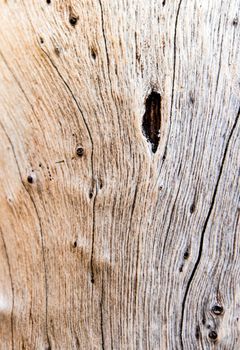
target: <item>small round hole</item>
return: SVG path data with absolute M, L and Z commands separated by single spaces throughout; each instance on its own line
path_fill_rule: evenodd
M 220 305 L 214 305 L 212 308 L 212 312 L 216 315 L 221 315 L 223 312 L 223 307 Z
M 36 180 L 36 176 L 34 172 L 32 172 L 32 173 L 28 175 L 27 179 L 28 183 L 33 184 Z
M 208 335 L 211 340 L 216 340 L 217 338 L 217 333 L 215 331 L 211 331 L 211 333 L 210 331 Z
M 74 27 L 75 27 L 78 21 L 78 17 L 72 16 L 69 18 L 69 23 Z
M 28 174 L 27 181 L 32 184 L 34 181 L 33 182 L 33 178 L 30 174 L 29 176 Z
M 83 147 L 79 146 L 76 148 L 76 153 L 78 157 L 82 157 L 84 153 L 84 151 Z

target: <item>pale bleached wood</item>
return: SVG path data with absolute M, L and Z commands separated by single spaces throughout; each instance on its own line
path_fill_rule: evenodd
M 72 1 L 52 0 L 49 4 L 42 0 L 1 1 L 0 6 L 0 149 L 0 234 L 0 349 L 236 349 L 240 348 L 239 333 L 240 302 L 239 297 L 239 78 L 239 2 L 235 0 L 110 1 L 102 0 L 76 0 Z M 145 101 L 153 89 L 161 94 L 161 118 L 160 141 L 157 152 L 153 154 L 142 130 L 142 119 L 145 112 Z M 222 306 L 222 312 L 212 312 L 215 305 Z M 75 152 L 81 146 L 85 152 L 79 157 Z M 29 174 L 34 183 L 28 183 Z

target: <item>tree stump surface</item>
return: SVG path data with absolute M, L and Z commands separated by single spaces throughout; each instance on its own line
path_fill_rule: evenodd
M 227 349 L 240 350 L 240 233 L 239 226 L 240 104 L 239 75 L 240 71 L 239 18 L 240 3 L 236 0 L 160 0 L 110 0 L 0 0 L 0 283 L 0 349 L 45 349 L 164 350 Z

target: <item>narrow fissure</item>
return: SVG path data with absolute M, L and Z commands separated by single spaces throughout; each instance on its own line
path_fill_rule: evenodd
M 173 51 L 173 70 L 172 83 L 172 87 L 171 102 L 170 109 L 169 124 L 170 122 L 165 148 L 163 158 L 163 162 L 166 158 L 167 150 L 171 127 L 172 121 L 173 106 L 175 89 L 176 68 L 177 48 L 177 33 L 178 21 L 181 7 L 182 1 L 183 0 L 180 0 L 178 6 L 176 15 L 174 28 Z
M 198 256 L 187 284 L 182 304 L 182 311 L 180 328 L 180 332 L 181 348 L 184 349 L 183 344 L 183 325 L 185 309 L 187 297 L 189 293 L 190 287 L 194 278 L 196 272 L 202 256 L 203 250 L 203 246 L 205 234 L 215 203 L 216 197 L 218 190 L 218 188 L 223 171 L 224 166 L 229 146 L 233 133 L 237 125 L 238 119 L 239 121 L 240 111 L 240 107 L 239 109 L 236 118 L 229 135 L 223 155 L 217 180 L 214 190 L 209 210 L 206 219 L 204 223 L 203 228 L 201 235 Z
M 22 177 L 19 164 L 15 150 L 12 142 L 7 132 L 1 122 L 0 125 L 8 140 L 11 147 L 14 158 L 16 162 L 17 169 L 23 186 L 31 201 L 35 211 L 37 218 L 39 222 L 39 226 L 41 242 L 41 247 L 43 263 L 45 284 L 45 320 L 46 334 L 46 338 L 48 345 L 49 347 L 50 345 L 50 340 L 48 332 L 48 281 L 47 274 L 46 255 L 44 242 L 44 238 L 41 220 L 34 200 L 31 194 L 28 190 Z M 12 323 L 13 325 L 13 321 L 11 321 Z M 13 345 L 14 347 L 14 342 Z
M 68 84 L 65 80 L 57 67 L 53 62 L 47 52 L 43 49 L 42 50 L 48 58 L 52 66 L 53 66 L 62 82 L 63 82 L 67 90 L 70 94 L 75 102 L 76 106 L 80 113 L 82 117 L 83 122 L 86 128 L 91 144 L 92 148 L 91 153 L 91 167 L 92 187 L 91 191 L 89 195 L 90 200 L 94 195 L 93 191 L 95 182 L 94 177 L 94 172 L 93 157 L 94 147 L 93 140 L 89 127 L 85 118 L 78 102 L 73 92 Z M 91 274 L 91 283 L 95 284 L 94 283 L 94 279 L 93 262 L 94 247 L 95 231 L 95 202 L 98 190 L 97 186 L 95 196 L 93 202 L 93 218 L 92 239 L 92 248 L 90 264 Z M 84 151 L 83 149 L 78 151 L 81 155 L 82 156 Z

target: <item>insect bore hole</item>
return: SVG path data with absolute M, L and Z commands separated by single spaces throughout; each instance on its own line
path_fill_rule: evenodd
M 76 153 L 78 157 L 82 157 L 84 153 L 84 151 L 83 147 L 79 146 L 76 148 Z
M 28 183 L 32 184 L 36 182 L 36 174 L 33 172 L 31 172 L 27 177 L 27 179 Z
M 93 60 L 96 60 L 97 54 L 96 50 L 93 48 L 91 50 L 91 56 Z
M 75 16 L 70 16 L 69 21 L 69 22 L 71 25 L 71 26 L 75 27 L 78 21 L 79 17 Z
M 212 341 L 216 341 L 216 340 L 218 336 L 216 332 L 214 331 L 210 331 L 208 335 L 209 337 Z
M 221 315 L 223 312 L 223 307 L 220 305 L 214 305 L 212 308 L 212 312 L 216 315 Z

